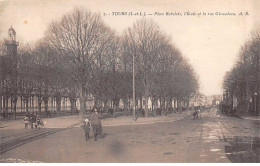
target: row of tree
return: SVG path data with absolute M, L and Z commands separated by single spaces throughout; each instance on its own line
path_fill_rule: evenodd
M 39 41 L 34 47 L 20 47 L 18 65 L 18 82 L 17 95 L 20 95 L 24 101 L 28 102 L 29 97 L 33 95 L 38 97 L 38 101 L 39 111 L 41 111 L 41 103 L 44 102 L 47 110 L 49 97 L 55 97 L 59 112 L 61 103 L 61 97 L 67 96 L 72 104 L 72 111 L 74 111 L 76 99 L 79 98 L 80 102 L 80 118 L 82 118 L 85 110 L 85 102 L 89 93 L 94 96 L 96 106 L 101 106 L 103 102 L 106 108 L 108 102 L 112 102 L 114 107 L 118 107 L 119 100 L 122 99 L 126 108 L 130 108 L 130 103 L 133 97 L 132 84 L 132 71 L 134 65 L 136 72 L 135 76 L 136 82 L 136 97 L 142 101 L 145 99 L 145 115 L 148 116 L 148 97 L 152 100 L 153 106 L 156 108 L 159 99 L 161 108 L 165 109 L 170 106 L 173 100 L 177 101 L 177 106 L 184 102 L 188 103 L 191 98 L 198 90 L 198 81 L 192 68 L 183 57 L 180 52 L 171 42 L 168 36 L 160 30 L 159 26 L 151 20 L 146 19 L 142 19 L 135 22 L 132 27 L 127 28 L 120 36 L 103 22 L 101 15 L 96 13 L 82 9 L 75 9 L 74 11 L 63 16 L 59 21 L 50 23 L 44 38 Z M 9 83 L 3 85 L 1 93 L 2 96 L 11 94 L 7 91 Z M 133 57 L 136 61 L 133 65 Z
M 259 112 L 260 108 L 260 87 L 259 89 L 260 83 L 260 28 L 251 33 L 251 37 L 241 48 L 238 57 L 238 59 L 232 70 L 226 73 L 223 85 L 226 95 L 226 103 L 231 104 L 232 108 L 234 105 L 234 96 L 237 101 L 237 110 Z

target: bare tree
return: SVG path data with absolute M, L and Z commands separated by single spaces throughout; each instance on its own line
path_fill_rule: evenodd
M 260 79 L 260 59 L 260 30 L 258 28 L 252 32 L 250 40 L 246 42 L 241 48 L 238 56 L 239 56 L 238 60 L 234 66 L 231 71 L 227 72 L 223 83 L 223 87 L 226 92 L 226 104 L 228 100 L 233 100 L 233 96 L 237 98 L 238 102 L 237 106 L 239 111 L 244 111 L 244 110 L 248 111 L 250 110 L 255 113 L 259 113 L 260 105 L 259 89 Z M 233 102 L 230 106 L 233 107 Z
M 136 22 L 132 27 L 127 29 L 125 32 L 125 39 L 128 40 L 129 47 L 130 47 L 128 51 L 132 51 L 132 52 L 137 60 L 137 66 L 136 64 L 137 70 L 137 71 L 140 75 L 142 80 L 143 88 L 144 86 L 145 108 L 145 117 L 148 117 L 148 101 L 149 93 L 151 85 L 150 86 L 151 73 L 152 69 L 156 62 L 157 61 L 159 52 L 163 46 L 164 45 L 168 43 L 168 41 L 164 34 L 160 31 L 159 26 L 152 21 L 153 20 L 141 19 Z
M 109 45 L 109 41 L 113 38 L 113 33 L 108 26 L 106 26 L 101 18 L 100 14 L 93 13 L 82 9 L 75 9 L 74 11 L 62 17 L 61 21 L 57 22 L 53 22 L 49 27 L 46 34 L 46 40 L 49 45 L 58 51 L 60 55 L 69 57 L 70 61 L 69 63 L 74 63 L 77 72 L 75 75 L 75 80 L 78 85 L 80 94 L 79 96 L 80 100 L 80 111 L 79 118 L 81 121 L 83 117 L 83 113 L 85 110 L 86 90 L 90 88 L 89 82 L 91 78 L 91 73 L 93 66 L 97 64 L 96 56 L 104 56 L 105 48 Z

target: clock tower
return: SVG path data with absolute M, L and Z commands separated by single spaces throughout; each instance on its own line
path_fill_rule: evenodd
M 14 73 L 15 72 L 16 74 L 17 66 L 17 48 L 19 44 L 20 43 L 16 42 L 16 33 L 12 26 L 11 27 L 10 29 L 9 27 L 8 34 L 8 38 L 5 42 L 6 48 L 7 46 L 7 57 L 10 59 L 11 63 L 11 67 Z

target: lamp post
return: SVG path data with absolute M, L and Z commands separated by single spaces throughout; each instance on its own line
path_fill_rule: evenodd
M 256 92 L 254 94 L 255 102 L 254 100 L 255 105 L 254 103 L 254 109 L 256 113 L 259 113 L 259 93 L 260 89 L 259 82 L 260 78 L 259 80 L 260 70 L 260 51 L 259 47 L 260 49 L 259 45 L 255 45 L 255 47 L 253 47 L 253 50 L 257 53 L 258 51 L 258 57 L 256 54 L 256 69 L 255 74 L 256 88 Z
M 135 70 L 134 63 L 135 65 L 134 54 L 133 56 L 133 120 L 136 120 L 135 111 Z

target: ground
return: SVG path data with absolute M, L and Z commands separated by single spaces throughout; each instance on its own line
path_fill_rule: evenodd
M 260 121 L 254 120 L 240 119 L 240 118 L 223 115 L 215 108 L 203 111 L 201 119 L 194 119 L 186 111 L 182 115 L 176 114 L 165 117 L 161 117 L 161 121 L 155 118 L 150 118 L 150 120 L 141 120 L 131 123 L 121 123 L 123 118 L 117 118 L 117 121 L 112 119 L 107 119 L 102 121 L 103 127 L 103 137 L 94 142 L 92 132 L 90 133 L 91 137 L 90 141 L 85 141 L 83 130 L 80 128 L 80 124 L 71 125 L 66 128 L 46 128 L 38 130 L 12 129 L 1 130 L 1 148 L 2 146 L 1 162 L 103 162 L 164 162 L 191 163 L 203 162 L 209 163 L 238 162 L 260 162 L 260 132 L 259 134 Z M 20 137 L 14 135 L 21 132 L 25 135 L 24 140 Z M 19 141 L 21 142 L 19 146 L 15 146 Z M 45 133 L 40 136 L 40 132 Z M 12 139 L 17 141 L 10 142 Z M 7 146 L 12 148 L 8 149 Z

